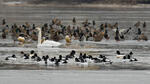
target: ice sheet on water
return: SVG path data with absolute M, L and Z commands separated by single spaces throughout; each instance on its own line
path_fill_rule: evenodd
M 18 47 L 0 47 L 0 51 L 7 51 L 8 52 L 13 51 L 17 52 L 18 51 L 27 51 L 36 50 L 36 48 L 30 48 Z
M 103 40 L 100 42 L 95 42 L 91 41 L 93 42 L 88 41 L 84 43 L 88 43 L 101 44 L 112 44 L 125 45 L 149 45 L 150 44 L 150 40 L 146 41 L 142 41 L 132 40 L 118 41 L 112 40 Z
M 13 1 L 9 2 L 5 2 L 2 4 L 9 5 L 13 5 L 22 4 L 22 2 L 20 1 Z
M 144 80 L 144 84 L 149 84 L 150 80 L 149 79 L 150 75 L 149 74 L 150 72 L 148 71 L 71 71 L 65 71 L 59 70 L 61 71 L 52 70 L 46 71 L 48 70 L 21 70 L 18 71 L 14 70 L 1 70 L 0 75 L 1 73 L 1 75 L 0 79 L 2 84 L 37 84 L 49 84 L 47 83 L 56 84 L 94 84 L 92 83 L 97 84 L 114 84 L 118 83 L 123 84 L 142 84 Z

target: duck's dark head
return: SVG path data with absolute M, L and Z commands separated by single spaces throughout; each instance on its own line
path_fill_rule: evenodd
M 82 56 L 82 53 L 80 53 L 80 56 Z
M 84 53 L 83 57 L 85 60 L 86 56 L 87 58 L 86 53 Z
M 128 54 L 133 55 L 133 52 L 132 51 Z
M 88 59 L 92 59 L 93 58 L 92 55 L 87 56 L 90 58 Z
M 38 57 L 37 53 L 35 53 L 34 56 L 37 57 Z
M 62 60 L 62 55 L 59 55 L 59 59 Z
M 24 56 L 27 56 L 27 54 L 24 54 Z
M 34 50 L 32 50 L 31 49 L 30 54 L 34 54 Z
M 103 55 L 99 55 L 99 58 L 103 58 Z
M 75 55 L 76 51 L 74 50 L 72 50 L 70 54 L 71 55 Z
M 45 59 L 47 57 L 43 56 L 42 55 L 42 59 Z
M 120 55 L 121 54 L 120 51 L 119 52 L 117 49 L 116 54 Z
M 49 57 L 50 56 L 46 55 L 46 58 L 49 59 Z
M 16 58 L 16 55 L 13 54 L 12 57 L 15 58 Z
M 24 52 L 22 51 L 19 53 L 24 54 Z

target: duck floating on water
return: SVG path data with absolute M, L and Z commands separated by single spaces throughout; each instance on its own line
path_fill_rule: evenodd
M 12 56 L 9 56 L 4 59 L 6 60 L 10 60 L 15 61 L 17 59 L 16 55 L 13 54 Z
M 9 56 L 5 58 L 6 62 L 8 60 L 13 60 L 13 62 L 14 62 L 22 58 L 23 60 L 29 60 L 29 61 L 40 65 L 53 66 L 68 65 L 74 65 L 83 66 L 87 66 L 95 64 L 102 64 L 100 63 L 110 64 L 114 63 L 114 62 L 104 55 L 101 55 L 101 54 L 97 57 L 93 57 L 92 55 L 88 55 L 85 53 L 80 53 L 79 56 L 76 56 L 76 51 L 74 50 L 72 50 L 69 54 L 64 56 L 60 55 L 57 57 L 49 57 L 49 55 L 41 56 L 43 57 L 39 56 L 38 55 L 34 50 L 31 50 L 29 54 L 26 53 L 22 51 L 21 53 L 22 57 L 21 55 L 20 58 L 13 54 L 12 56 Z M 129 62 L 133 62 L 138 61 L 137 59 L 132 56 L 134 54 L 131 52 L 128 54 L 124 54 L 119 52 L 121 51 L 116 51 L 117 55 L 115 56 L 119 59 L 121 58 L 123 60 L 129 60 Z M 24 61 L 26 62 L 28 61 Z
M 120 53 L 120 51 L 118 49 L 116 52 L 117 55 L 115 56 L 118 58 L 120 58 L 124 60 L 129 60 L 130 62 L 137 61 L 139 61 L 131 55 L 133 55 L 133 52 L 127 53 L 129 54 Z

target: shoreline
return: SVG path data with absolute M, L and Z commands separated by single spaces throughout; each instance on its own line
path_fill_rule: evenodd
M 135 4 L 137 5 L 128 4 L 130 5 L 126 4 L 93 4 L 95 3 L 89 4 L 62 4 L 54 3 L 40 4 L 31 3 L 25 2 L 18 2 L 20 1 L 16 2 L 12 1 L 13 2 L 3 2 L 2 5 L 9 6 L 22 6 L 33 7 L 31 6 L 36 7 L 36 6 L 39 7 L 54 7 L 58 8 L 61 7 L 59 8 L 63 7 L 66 8 L 64 7 L 68 8 L 66 7 L 79 8 L 150 8 L 150 4 Z

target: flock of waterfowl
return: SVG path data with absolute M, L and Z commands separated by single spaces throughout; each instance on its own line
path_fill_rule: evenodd
M 95 20 L 94 20 L 90 22 L 87 18 L 84 22 L 80 23 L 78 22 L 76 18 L 73 18 L 72 20 L 72 24 L 63 24 L 61 20 L 56 18 L 53 18 L 50 23 L 46 23 L 39 26 L 40 25 L 30 24 L 29 22 L 25 22 L 25 24 L 19 25 L 18 26 L 15 22 L 13 25 L 8 25 L 6 20 L 4 19 L 2 20 L 1 29 L 2 27 L 2 32 L 1 36 L 3 39 L 7 39 L 10 35 L 14 41 L 14 42 L 19 41 L 20 41 L 21 44 L 28 43 L 33 43 L 33 42 L 38 40 L 38 38 L 40 39 L 39 42 L 42 43 L 47 40 L 55 41 L 59 42 L 58 41 L 65 39 L 67 43 L 72 43 L 70 42 L 74 40 L 85 41 L 94 41 L 99 42 L 104 39 L 109 40 L 109 39 L 118 41 L 129 40 L 143 40 L 147 41 L 148 39 L 146 35 L 144 30 L 146 29 L 146 22 L 143 22 L 143 23 L 139 21 L 131 27 L 127 28 L 121 28 L 121 25 L 117 22 L 114 24 L 107 23 L 97 24 Z
M 83 65 L 88 66 L 90 64 L 99 64 L 104 63 L 111 64 L 115 62 L 116 61 L 113 61 L 106 56 L 105 55 L 101 55 L 101 54 L 98 56 L 87 55 L 86 53 L 80 53 L 78 57 L 76 54 L 76 52 L 77 51 L 73 50 L 68 54 L 64 56 L 62 55 L 60 55 L 56 57 L 51 57 L 48 55 L 43 56 L 39 56 L 34 50 L 31 50 L 30 53 L 26 53 L 22 52 L 24 51 L 20 52 L 20 56 L 17 56 L 14 54 L 11 56 L 6 57 L 5 60 L 9 62 L 13 62 L 14 63 L 21 59 L 23 60 L 21 61 L 28 61 L 33 62 L 40 65 L 55 65 L 53 66 L 65 65 L 69 64 L 70 65 Z M 121 51 L 116 51 L 116 55 L 115 58 L 123 60 L 119 62 L 134 62 L 139 60 L 131 55 L 133 55 L 133 53 L 132 52 L 125 54 L 119 52 Z
M 84 21 L 80 26 L 76 19 L 77 18 L 73 18 L 72 23 L 73 24 L 67 25 L 62 24 L 61 20 L 54 18 L 50 23 L 46 23 L 40 26 L 36 26 L 35 24 L 31 24 L 27 22 L 25 24 L 21 25 L 14 24 L 10 26 L 11 25 L 7 25 L 7 23 L 5 19 L 2 20 L 2 25 L 1 23 L 2 29 L 2 39 L 7 39 L 7 38 L 10 34 L 11 36 L 14 41 L 14 43 L 19 40 L 20 44 L 31 43 L 35 41 L 39 41 L 37 46 L 48 46 L 51 48 L 55 46 L 60 46 L 61 44 L 60 40 L 65 40 L 67 44 L 71 44 L 71 42 L 75 40 L 84 41 L 94 41 L 99 42 L 103 39 L 109 40 L 111 38 L 117 41 L 123 41 L 128 39 L 131 40 L 143 40 L 147 41 L 148 39 L 146 35 L 144 34 L 144 30 L 146 27 L 146 22 L 142 23 L 141 22 L 137 22 L 133 27 L 122 29 L 119 28 L 119 24 L 117 22 L 114 24 L 104 23 L 100 24 L 96 24 L 96 21 L 89 22 L 88 20 Z M 107 63 L 112 64 L 114 61 L 103 55 L 95 56 L 85 54 L 87 53 L 82 53 L 78 56 L 75 55 L 77 51 L 73 50 L 69 54 L 65 56 L 59 55 L 57 59 L 57 57 L 51 57 L 48 55 L 44 56 L 40 56 L 32 50 L 29 54 L 22 52 L 21 51 L 21 56 L 12 55 L 5 58 L 6 61 L 12 61 L 14 62 L 21 58 L 21 59 L 25 60 L 29 60 L 38 64 L 49 65 L 58 65 L 56 66 L 63 64 L 81 64 L 85 65 L 97 63 Z M 131 53 L 125 54 L 120 53 L 120 51 L 116 51 L 116 58 L 121 59 L 122 59 L 122 61 L 128 60 L 128 62 L 139 61 L 131 55 L 133 55 L 132 51 Z

